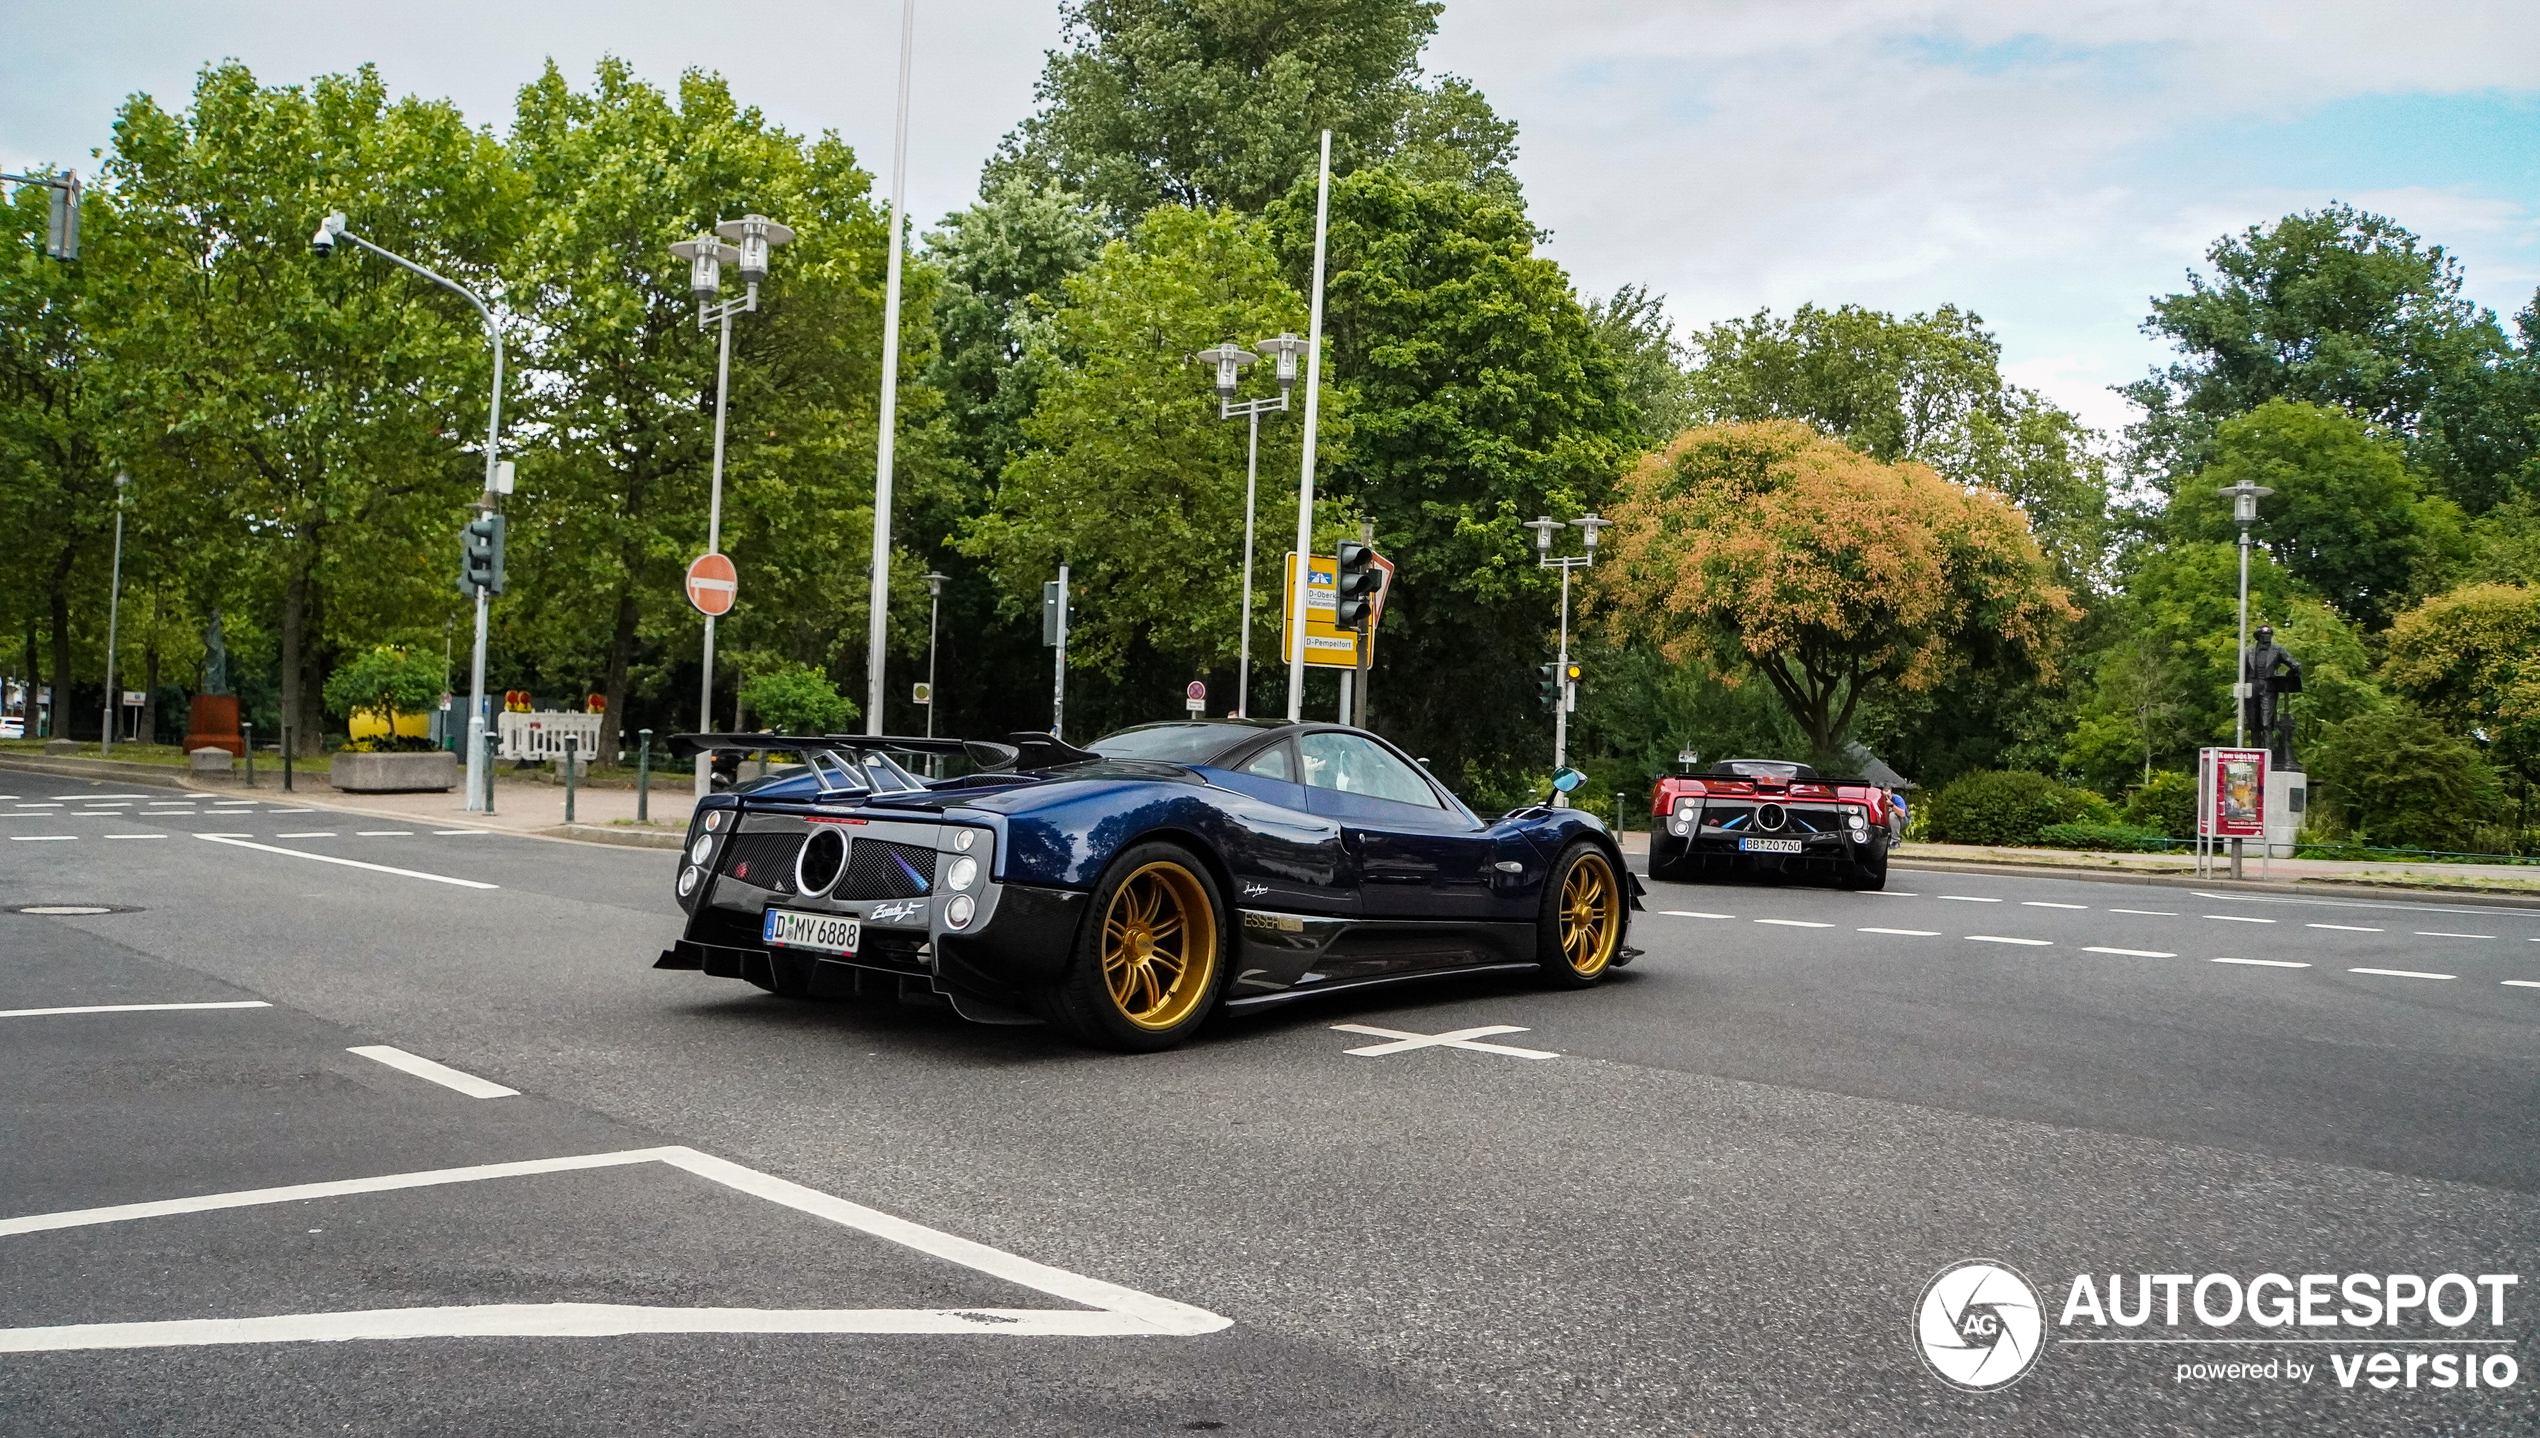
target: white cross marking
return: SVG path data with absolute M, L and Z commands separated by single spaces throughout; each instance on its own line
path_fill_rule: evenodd
M 1336 1031 L 1375 1036 L 1393 1041 L 1344 1051 L 1355 1056 L 1382 1056 L 1428 1047 L 1445 1046 L 1535 1060 L 1557 1057 L 1556 1053 L 1475 1041 L 1487 1036 L 1526 1032 L 1524 1026 L 1488 1025 L 1433 1035 L 1419 1034 L 1357 1024 L 1332 1025 Z

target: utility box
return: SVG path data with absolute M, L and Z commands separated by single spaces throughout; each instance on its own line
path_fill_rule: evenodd
M 2307 776 L 2300 770 L 2270 770 L 2265 777 L 2265 823 L 2267 851 L 2270 857 L 2293 857 L 2297 846 L 2299 833 L 2306 820 L 2307 798 Z

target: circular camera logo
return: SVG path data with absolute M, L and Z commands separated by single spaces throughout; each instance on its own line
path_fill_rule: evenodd
M 2042 1350 L 2042 1305 L 2036 1288 L 2021 1274 L 2004 1264 L 1970 1259 L 1942 1271 L 1928 1284 L 1917 1307 L 1916 1340 L 1927 1365 L 1945 1382 L 1968 1391 L 1992 1391 L 2013 1383 L 2031 1368 Z

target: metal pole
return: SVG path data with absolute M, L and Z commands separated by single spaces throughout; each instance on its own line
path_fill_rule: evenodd
M 566 790 L 564 814 L 564 822 L 570 826 L 576 818 L 578 735 L 568 734 L 565 738 L 564 745 Z
M 498 733 L 487 733 L 482 736 L 486 769 L 486 781 L 482 811 L 490 817 L 495 811 L 494 757 L 500 741 Z
M 639 731 L 638 794 L 636 821 L 640 824 L 648 823 L 650 743 L 653 731 L 648 728 Z
M 110 631 L 106 655 L 104 720 L 101 732 L 101 757 L 110 757 L 117 719 L 119 695 L 116 688 L 116 663 L 119 627 L 120 556 L 124 529 L 124 491 L 129 475 L 119 472 L 116 478 L 116 528 L 110 598 Z
M 709 552 L 719 553 L 720 493 L 725 447 L 725 425 L 728 385 L 731 314 L 727 308 L 720 319 L 718 373 L 710 489 Z M 699 732 L 713 732 L 712 709 L 716 616 L 704 615 Z M 702 750 L 696 755 L 694 769 L 695 797 L 704 798 L 711 792 L 710 754 Z
M 2248 630 L 2247 602 L 2250 535 L 2248 526 L 2244 523 L 2240 529 L 2239 556 L 2238 644 L 2235 653 L 2235 682 L 2233 688 L 2235 716 L 2235 747 L 2245 747 L 2248 701 L 2251 696 L 2247 671 Z M 2244 878 L 2244 840 L 2236 837 L 2231 840 L 2231 877 L 2236 880 Z M 2220 786 L 2221 774 L 2218 769 L 2215 783 Z
M 868 681 L 867 734 L 885 734 L 885 644 L 887 631 L 894 450 L 898 367 L 908 122 L 915 0 L 904 0 L 891 202 L 889 207 L 883 366 L 879 407 L 868 630 Z
M 1063 741 L 1063 726 L 1068 618 L 1069 568 L 1063 560 L 1059 565 L 1058 587 L 1057 642 L 1055 649 L 1055 669 L 1052 737 Z
M 1312 550 L 1314 470 L 1319 412 L 1319 386 L 1324 309 L 1323 293 L 1327 253 L 1331 134 L 1327 128 L 1321 137 L 1305 402 L 1300 474 L 1296 550 L 1297 560 L 1290 601 L 1293 606 L 1292 642 L 1290 646 L 1287 716 L 1291 722 L 1302 722 L 1303 714 L 1308 597 Z
M 1566 766 L 1566 724 L 1571 695 L 1567 658 L 1567 626 L 1569 607 L 1569 582 L 1571 567 L 1566 561 L 1561 564 L 1562 585 L 1561 589 L 1559 655 L 1557 668 L 1555 762 L 1556 772 Z M 1554 802 L 1555 807 L 1567 807 L 1565 795 L 1556 791 Z
M 242 744 L 244 763 L 244 782 L 247 787 L 255 787 L 253 756 L 255 751 L 253 741 L 253 722 L 242 721 Z
M 499 738 L 489 727 L 488 704 L 485 687 L 487 621 L 490 595 L 480 586 L 475 599 L 475 638 L 471 666 L 471 704 L 467 736 L 467 810 L 491 813 L 493 777 L 488 746 Z
M 1259 412 L 1257 406 L 1249 415 L 1250 422 L 1247 453 L 1247 476 L 1241 607 L 1241 631 L 1239 639 L 1239 674 L 1235 716 L 1248 717 L 1249 685 L 1249 653 L 1253 608 L 1253 571 L 1255 548 L 1255 511 L 1257 488 L 1257 463 Z
M 928 702 L 926 706 L 926 737 L 932 738 L 935 734 L 937 698 L 936 686 L 940 604 L 940 592 L 939 587 L 930 597 L 930 614 L 928 664 Z
M 1354 641 L 1355 666 L 1354 675 L 1356 682 L 1351 713 L 1347 721 L 1362 729 L 1369 728 L 1367 717 L 1372 659 L 1372 637 L 1374 614 L 1372 609 L 1363 616 Z M 1374 525 L 1371 520 L 1361 520 L 1359 541 L 1372 547 Z

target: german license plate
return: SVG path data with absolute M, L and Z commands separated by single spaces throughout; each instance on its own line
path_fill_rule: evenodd
M 856 953 L 860 935 L 860 922 L 852 917 L 802 913 L 771 908 L 765 912 L 762 940 L 770 945 L 849 955 Z
M 1739 849 L 1744 852 L 1784 854 L 1797 854 L 1802 852 L 1802 843 L 1799 839 L 1743 838 L 1739 840 Z

